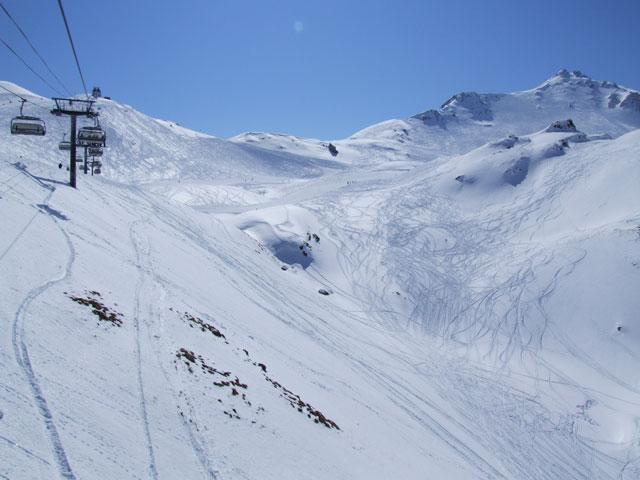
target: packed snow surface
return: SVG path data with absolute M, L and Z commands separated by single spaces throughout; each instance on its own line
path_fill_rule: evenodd
M 389 120 L 342 140 L 322 141 L 279 134 L 247 133 L 226 141 L 148 117 L 114 100 L 97 100 L 107 137 L 102 177 L 79 174 L 77 191 L 66 186 L 68 158 L 57 148 L 69 121 L 49 115 L 50 101 L 7 82 L 2 84 L 29 99 L 24 114 L 42 116 L 48 124 L 46 137 L 11 136 L 7 125 L 20 106 L 7 92 L 0 95 L 0 479 L 137 479 L 639 479 L 640 475 L 640 105 L 637 91 L 564 70 L 532 90 L 507 94 L 460 93 L 435 109 L 405 120 Z

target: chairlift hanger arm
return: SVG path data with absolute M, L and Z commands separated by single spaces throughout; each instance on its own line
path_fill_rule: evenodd
M 52 115 L 60 116 L 63 115 L 84 116 L 91 118 L 94 118 L 100 114 L 92 109 L 95 102 L 92 100 L 85 100 L 69 98 L 65 98 L 53 97 L 52 99 L 57 107 L 51 110 Z

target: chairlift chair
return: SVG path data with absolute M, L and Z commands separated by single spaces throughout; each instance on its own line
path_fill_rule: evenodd
M 89 147 L 88 150 L 88 155 L 94 157 L 99 157 L 103 155 L 103 151 L 102 147 Z
M 93 171 L 94 174 L 101 174 L 101 169 L 99 166 L 97 169 L 96 167 Z
M 59 144 L 59 150 L 64 151 L 70 151 L 71 149 L 71 142 L 64 139 L 66 135 L 66 134 L 63 135 L 63 139 Z
M 46 132 L 45 122 L 37 117 L 23 115 L 23 107 L 26 100 L 22 100 L 20 108 L 20 115 L 11 119 L 11 134 L 44 136 Z
M 80 129 L 78 133 L 78 146 L 95 147 L 102 147 L 106 145 L 106 135 L 103 129 L 99 126 L 87 126 Z

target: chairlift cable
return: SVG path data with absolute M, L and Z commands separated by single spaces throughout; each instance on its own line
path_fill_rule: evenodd
M 7 88 L 0 84 L 0 88 L 1 88 L 17 97 L 21 99 L 21 100 L 26 102 L 27 100 L 21 96 Z
M 15 96 L 25 103 L 30 103 L 48 112 L 50 112 L 50 108 L 46 107 L 39 103 L 34 101 L 35 100 L 29 100 L 16 93 L 11 90 L 0 84 L 0 88 Z
M 0 88 L 15 96 L 25 103 L 29 103 L 39 108 L 40 108 L 50 114 L 50 107 L 43 106 L 43 105 L 33 100 L 28 100 L 20 95 L 7 88 L 0 83 Z M 61 129 L 64 129 L 64 126 L 62 125 L 61 120 L 57 117 L 55 117 L 56 122 Z M 7 104 L 3 104 L 3 106 Z
M 54 87 L 43 77 L 37 72 L 17 53 L 7 42 L 0 38 L 0 42 L 24 64 L 24 65 L 50 88 L 57 93 L 63 95 L 58 89 Z
M 58 0 L 58 3 L 62 17 L 64 22 L 68 37 L 73 53 L 78 71 L 83 85 L 85 94 L 88 99 L 89 97 L 85 80 L 81 69 L 77 54 L 72 37 L 70 29 L 64 9 L 61 0 Z
M 40 54 L 37 50 L 24 31 L 17 22 L 11 15 L 3 4 L 4 3 L 0 2 L 0 7 L 16 27 L 29 45 L 33 51 L 43 64 L 49 72 L 56 80 L 69 95 L 71 95 L 70 91 L 59 78 L 52 70 L 49 65 L 46 61 Z

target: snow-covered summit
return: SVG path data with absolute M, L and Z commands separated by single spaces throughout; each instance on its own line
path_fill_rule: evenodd
M 606 88 L 620 88 L 616 83 L 607 80 L 601 81 L 596 81 L 589 76 L 578 70 L 570 71 L 566 69 L 562 69 L 556 74 L 545 81 L 535 89 L 545 89 L 555 86 L 564 85 L 585 86 L 589 88 L 603 87 Z

